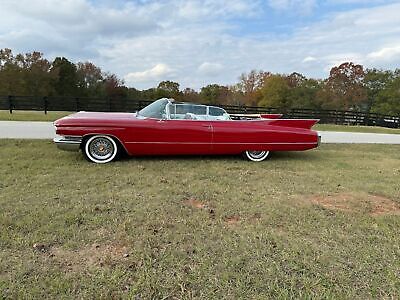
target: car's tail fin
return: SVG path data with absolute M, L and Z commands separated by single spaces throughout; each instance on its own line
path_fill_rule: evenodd
M 261 119 L 262 118 L 269 119 L 278 119 L 282 117 L 282 114 L 260 114 Z
M 318 121 L 319 123 L 319 119 L 275 119 L 277 120 L 273 120 L 268 124 L 271 125 L 276 126 L 291 127 L 298 128 L 311 129 L 313 125 L 315 125 Z

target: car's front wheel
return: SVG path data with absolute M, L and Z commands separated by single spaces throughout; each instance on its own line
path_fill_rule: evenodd
M 269 155 L 270 152 L 268 151 L 245 151 L 245 153 L 244 153 L 246 158 L 251 161 L 258 162 L 265 160 Z
M 105 135 L 95 135 L 86 140 L 83 148 L 85 157 L 90 161 L 96 163 L 107 163 L 115 159 L 118 153 L 118 146 L 113 138 Z

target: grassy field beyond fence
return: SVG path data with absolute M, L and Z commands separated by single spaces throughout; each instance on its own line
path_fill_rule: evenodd
M 46 114 L 42 111 L 20 111 L 16 110 L 12 112 L 12 114 L 8 111 L 0 110 L 0 120 L 7 121 L 54 121 L 67 115 L 74 113 L 75 112 L 67 112 L 59 111 L 61 112 L 55 111 L 56 112 L 51 111 Z
M 324 145 L 317 150 L 295 153 L 278 153 L 263 163 L 251 163 L 234 156 L 212 157 L 158 157 L 125 159 L 106 165 L 97 165 L 86 162 L 81 154 L 58 151 L 51 142 L 38 141 L 0 140 L 0 298 L 80 298 L 195 299 L 336 298 L 400 298 L 400 186 L 400 147 L 388 145 Z

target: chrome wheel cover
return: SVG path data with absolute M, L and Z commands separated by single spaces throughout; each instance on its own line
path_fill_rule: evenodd
M 257 162 L 262 161 L 268 157 L 269 153 L 269 151 L 246 151 L 245 154 L 246 156 L 249 160 Z
M 95 139 L 90 143 L 89 147 L 90 155 L 95 158 L 99 160 L 105 160 L 111 157 L 114 151 L 113 145 L 112 144 L 109 140 L 105 138 L 100 137 L 96 139 Z
M 105 163 L 109 162 L 114 159 L 117 153 L 117 146 L 115 142 L 111 137 L 107 136 L 93 136 L 86 142 L 85 149 L 86 154 L 90 160 L 96 163 Z
M 249 155 L 253 158 L 255 159 L 259 159 L 261 158 L 265 155 L 266 151 L 248 151 Z

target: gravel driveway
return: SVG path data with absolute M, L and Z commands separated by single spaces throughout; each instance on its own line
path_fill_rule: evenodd
M 0 138 L 32 139 L 51 139 L 55 137 L 55 129 L 52 122 L 33 122 L 11 121 L 0 121 Z M 366 133 L 341 132 L 323 131 L 319 131 L 319 133 L 322 137 L 322 143 L 365 143 L 388 144 L 400 144 L 400 134 L 388 134 Z

